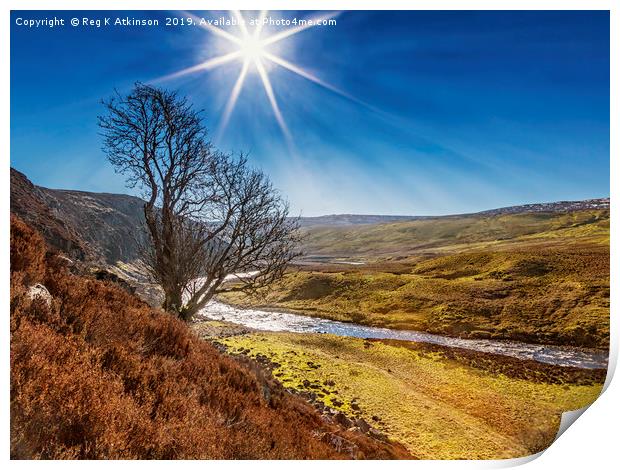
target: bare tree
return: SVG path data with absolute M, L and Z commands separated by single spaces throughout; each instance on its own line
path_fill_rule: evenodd
M 289 208 L 264 173 L 249 167 L 246 156 L 235 157 L 216 151 L 208 140 L 201 116 L 186 99 L 173 92 L 138 83 L 128 96 L 118 94 L 104 102 L 106 113 L 98 118 L 104 141 L 103 149 L 116 171 L 125 175 L 129 186 L 142 188 L 145 200 L 144 213 L 150 241 L 143 257 L 154 280 L 161 286 L 165 294 L 163 309 L 189 321 L 215 294 L 230 291 L 252 291 L 267 286 L 282 276 L 289 262 L 298 256 L 298 221 L 288 217 Z

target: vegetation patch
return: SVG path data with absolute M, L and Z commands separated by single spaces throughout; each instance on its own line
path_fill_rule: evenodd
M 232 354 L 248 356 L 270 366 L 273 375 L 287 388 L 315 401 L 327 416 L 337 420 L 341 412 L 352 426 L 368 424 L 379 432 L 402 443 L 417 457 L 431 459 L 490 459 L 519 457 L 540 451 L 551 443 L 557 431 L 562 411 L 581 408 L 593 402 L 601 391 L 601 376 L 592 376 L 585 378 L 544 370 L 534 377 L 519 378 L 509 372 L 517 365 L 505 368 L 506 374 L 502 372 L 502 366 L 486 364 L 479 368 L 475 358 L 452 357 L 440 349 L 408 348 L 401 345 L 321 334 L 255 333 L 216 340 Z M 488 362 L 500 360 L 490 356 Z
M 234 361 L 191 332 L 185 323 L 150 307 L 136 297 L 111 283 L 71 274 L 63 258 L 47 251 L 42 238 L 19 219 L 11 217 L 11 457 L 17 459 L 267 459 L 410 458 L 410 454 L 399 444 L 378 441 L 327 422 L 306 402 L 288 393 L 272 378 L 250 364 Z
M 508 250 L 469 251 L 457 253 L 441 253 L 414 262 L 400 263 L 408 269 L 384 271 L 382 264 L 337 271 L 318 270 L 313 267 L 290 273 L 272 287 L 252 297 L 236 294 L 222 296 L 224 301 L 243 306 L 280 308 L 320 317 L 390 328 L 418 330 L 458 337 L 509 339 L 528 342 L 602 348 L 609 346 L 609 246 L 586 244 L 563 248 L 553 247 L 525 249 L 521 246 Z

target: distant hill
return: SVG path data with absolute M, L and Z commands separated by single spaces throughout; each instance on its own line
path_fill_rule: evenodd
M 510 214 L 527 213 L 550 212 L 562 213 L 595 209 L 600 209 L 604 210 L 610 208 L 610 198 L 600 198 L 578 201 L 564 201 L 545 203 L 541 203 L 513 206 L 483 211 L 476 214 L 478 215 L 491 215 Z
M 409 216 L 375 215 L 349 214 L 334 214 L 330 215 L 309 217 L 300 217 L 300 227 L 329 226 L 342 226 L 367 225 L 414 220 L 418 219 L 423 217 Z
M 462 217 L 471 215 L 490 216 L 505 214 L 513 214 L 547 212 L 560 213 L 593 209 L 610 209 L 610 198 L 601 198 L 579 201 L 564 201 L 511 206 L 467 214 L 456 214 L 441 216 L 418 216 L 394 215 L 337 214 L 309 217 L 300 217 L 300 227 L 343 227 L 361 225 L 370 225 L 421 220 Z
M 498 248 L 498 244 L 559 244 L 568 245 L 588 240 L 595 243 L 609 243 L 610 212 L 608 202 L 605 208 L 588 208 L 588 204 L 579 205 L 579 209 L 569 210 L 566 205 L 558 205 L 563 209 L 540 211 L 512 211 L 507 209 L 467 215 L 438 217 L 370 225 L 336 226 L 317 226 L 304 228 L 304 243 L 303 250 L 307 261 L 323 263 L 328 262 L 369 262 L 382 259 L 399 259 L 472 249 Z
M 300 218 L 300 226 L 309 235 L 305 248 L 308 254 L 318 259 L 322 256 L 368 255 L 377 250 L 387 253 L 409 252 L 416 247 L 462 241 L 503 239 L 518 234 L 536 233 L 543 226 L 548 228 L 554 225 L 550 219 L 546 225 L 538 218 L 549 219 L 545 214 L 559 215 L 580 211 L 584 219 L 586 211 L 608 211 L 610 206 L 609 198 L 580 201 L 567 201 L 506 207 L 472 214 L 441 216 L 413 216 L 338 214 Z M 139 245 L 148 237 L 144 226 L 143 199 L 129 195 L 50 189 L 34 185 L 25 175 L 11 168 L 11 211 L 41 232 L 51 246 L 64 252 L 76 259 L 100 260 L 112 265 L 118 261 L 131 262 L 139 256 Z M 514 220 L 498 218 L 498 216 L 524 216 Z M 570 220 L 564 220 L 559 224 L 564 227 L 570 225 Z

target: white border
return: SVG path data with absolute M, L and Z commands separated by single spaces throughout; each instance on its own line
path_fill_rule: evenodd
M 234 8 L 248 10 L 268 9 L 275 10 L 368 10 L 376 9 L 453 10 L 610 10 L 611 36 L 611 111 L 610 115 L 611 141 L 611 155 L 618 155 L 618 115 L 620 111 L 618 89 L 620 78 L 618 67 L 620 16 L 620 3 L 609 0 L 435 0 L 411 0 L 405 3 L 394 0 L 361 1 L 349 0 L 277 0 L 263 1 L 231 0 L 203 1 L 191 0 L 127 0 L 115 2 L 102 0 L 81 1 L 75 0 L 3 0 L 2 5 L 2 19 L 0 23 L 1 73 L 0 100 L 3 110 L 0 116 L 0 138 L 3 158 L 8 160 L 10 153 L 10 90 L 9 56 L 10 10 L 169 10 L 173 9 L 196 10 L 224 10 Z M 617 441 L 618 429 L 617 419 L 620 415 L 620 387 L 617 379 L 610 384 L 608 379 L 606 392 L 582 415 L 577 425 L 573 426 L 539 457 L 528 464 L 528 468 L 547 468 L 551 465 L 570 469 L 607 468 L 618 461 Z M 0 444 L 4 460 L 9 460 L 9 330 L 8 326 L 9 272 L 9 166 L 7 160 L 0 169 L 2 179 L 0 205 L 2 219 L 1 242 L 4 248 L 0 253 L 3 268 L 0 296 L 3 300 L 3 321 L 0 339 L 2 347 L 3 380 L 1 390 L 3 424 L 0 433 Z M 527 458 L 510 461 L 455 461 L 383 462 L 381 466 L 427 468 L 486 468 L 512 466 L 532 460 Z M 287 468 L 291 465 L 314 469 L 316 465 L 370 467 L 377 463 L 367 461 L 353 463 L 319 462 L 256 462 L 241 464 L 261 468 Z M 615 229 L 618 209 L 612 204 L 612 241 L 611 275 L 614 282 L 618 277 L 618 233 Z M 609 380 L 618 358 L 618 335 L 617 312 L 612 308 L 612 345 Z M 216 465 L 220 468 L 238 468 L 239 462 L 148 462 L 155 466 L 183 465 L 192 466 Z M 611 192 L 615 193 L 619 176 L 617 163 L 611 158 Z M 83 462 L 46 462 L 47 466 L 84 466 Z M 617 304 L 618 290 L 612 281 L 612 307 Z M 10 465 L 25 467 L 38 464 L 32 462 L 14 462 Z M 104 466 L 111 462 L 90 462 L 85 465 Z M 134 467 L 145 464 L 125 462 L 120 465 Z

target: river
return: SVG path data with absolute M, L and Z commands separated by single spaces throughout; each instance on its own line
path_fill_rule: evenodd
M 416 331 L 391 329 L 367 326 L 289 313 L 250 309 L 237 308 L 217 301 L 212 301 L 200 312 L 204 316 L 212 319 L 226 321 L 265 331 L 285 331 L 299 333 L 327 333 L 340 336 L 375 339 L 392 339 L 434 344 L 443 346 L 503 355 L 525 360 L 533 360 L 544 363 L 562 366 L 570 366 L 589 369 L 598 369 L 607 368 L 608 355 L 606 351 L 563 346 L 531 344 L 513 341 L 482 339 L 463 339 Z

